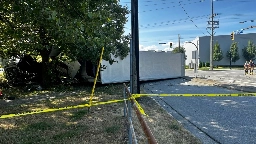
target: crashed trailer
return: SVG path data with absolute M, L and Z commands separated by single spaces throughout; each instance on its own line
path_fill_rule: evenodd
M 182 53 L 177 53 L 175 54 L 168 51 L 169 52 L 159 51 L 161 52 L 151 51 L 140 51 L 139 54 L 139 73 L 140 81 L 156 80 L 173 78 L 177 78 L 185 76 L 185 61 L 184 54 Z M 128 55 L 125 59 L 121 60 L 120 58 L 116 58 L 112 57 L 116 62 L 111 65 L 106 61 L 102 60 L 102 65 L 106 67 L 107 68 L 102 71 L 100 71 L 100 77 L 99 81 L 103 84 L 115 83 L 128 82 L 130 79 L 130 55 Z

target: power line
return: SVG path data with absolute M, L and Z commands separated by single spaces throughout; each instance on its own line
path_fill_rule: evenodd
M 184 18 L 184 19 L 173 20 L 171 21 L 159 22 L 155 23 L 147 24 L 140 25 L 140 28 L 144 28 L 155 27 L 169 25 L 183 22 L 187 22 L 188 18 Z M 208 18 L 209 15 L 204 15 L 200 16 L 195 16 L 190 18 L 193 18 L 194 20 L 198 20 Z M 130 28 L 125 28 L 128 29 Z
M 186 14 L 190 20 L 194 25 L 195 27 L 199 29 L 199 27 L 195 24 L 193 20 L 188 14 L 184 7 L 182 6 L 180 2 L 179 1 L 180 5 L 178 6 L 182 7 L 183 10 Z M 202 34 L 206 36 L 206 34 L 202 31 L 200 32 L 204 33 Z
M 161 1 L 163 3 L 161 4 L 173 3 L 177 3 L 177 2 L 166 0 L 158 0 L 158 5 Z M 157 1 L 153 0 L 155 1 L 150 1 L 148 0 L 146 1 L 142 1 L 140 2 L 147 3 L 152 3 Z M 186 2 L 190 1 L 195 2 L 192 0 L 180 0 L 180 2 Z M 124 1 L 120 3 L 129 3 L 130 5 L 131 1 Z M 202 0 L 200 1 L 205 1 L 203 0 Z M 146 6 L 145 4 L 144 6 Z
M 166 26 L 179 23 L 186 22 L 188 21 L 188 18 L 185 19 L 182 19 L 170 21 L 156 23 L 152 24 L 140 25 L 141 28 L 158 27 L 161 26 L 165 26 L 168 25 Z M 202 15 L 204 16 L 193 17 L 194 20 L 198 20 L 208 18 L 208 15 Z
M 150 11 L 156 11 L 170 8 L 178 7 L 180 5 L 172 5 L 174 6 L 170 6 L 158 8 L 149 10 L 147 10 L 139 12 L 139 13 L 150 12 L 148 11 L 152 12 Z M 192 4 L 203 2 L 204 1 L 201 0 L 197 1 L 188 3 L 184 3 L 183 5 L 187 5 Z M 154 4 L 154 6 L 158 5 L 160 4 Z M 161 4 L 165 4 L 167 3 L 163 3 Z M 181 1 L 180 1 L 178 2 L 183 2 Z M 191 0 L 187 0 L 189 1 Z
M 158 39 L 154 40 L 143 40 L 139 42 L 147 43 L 156 42 L 166 41 L 164 42 L 169 41 L 177 41 L 177 39 L 176 38 L 173 38 L 169 39 L 160 39 L 156 40 Z M 194 39 L 197 37 L 185 37 L 187 36 L 180 38 L 182 39 Z M 168 37 L 167 35 L 166 37 Z M 182 42 L 183 42 L 183 41 L 182 40 Z M 184 40 L 184 42 L 185 42 L 185 41 Z
M 252 28 L 256 28 L 256 26 L 252 26 L 238 30 L 234 31 L 235 34 L 242 34 L 244 30 L 247 30 Z
M 173 5 L 174 6 L 159 7 L 161 8 L 151 9 L 149 10 L 139 11 L 139 13 L 149 12 L 161 10 L 172 8 L 180 6 L 178 5 Z M 178 1 L 181 2 L 187 2 L 182 5 L 186 5 L 193 4 L 202 2 L 205 0 L 200 0 L 194 1 L 189 0 L 185 1 Z M 167 4 L 166 1 L 165 0 L 161 0 L 161 1 L 165 1 L 165 2 L 161 3 L 147 4 L 141 6 L 147 6 L 145 7 L 150 6 L 156 6 L 165 5 Z M 173 3 L 173 4 L 176 2 L 167 2 L 169 3 Z M 125 3 L 131 3 L 129 2 L 122 2 Z M 145 2 L 148 3 L 150 3 L 150 1 Z
M 238 23 L 241 23 L 252 22 L 256 22 L 256 20 L 248 20 L 246 21 L 242 21 Z
M 191 19 L 194 20 L 200 20 L 205 18 L 209 18 L 210 17 L 211 19 L 211 15 L 201 15 L 203 16 L 198 16 L 190 17 L 182 19 L 174 20 L 170 21 L 166 21 L 154 23 L 140 25 L 141 28 L 146 28 L 153 27 L 162 26 L 174 24 L 184 22 L 191 21 Z M 214 13 L 214 17 L 221 15 L 221 13 Z M 229 16 L 228 14 L 227 16 Z M 252 19 L 251 21 L 253 21 Z

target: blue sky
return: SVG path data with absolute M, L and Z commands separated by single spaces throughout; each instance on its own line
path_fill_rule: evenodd
M 196 37 L 205 36 L 209 36 L 210 29 L 205 29 L 209 26 L 207 22 L 211 14 L 211 0 L 139 0 L 139 33 L 140 49 L 143 50 L 154 49 L 163 50 L 168 48 L 168 44 L 166 45 L 159 45 L 159 42 L 165 42 L 167 43 L 172 42 L 175 47 L 178 42 L 178 34 L 180 34 L 181 39 L 181 43 L 194 40 Z M 216 33 L 215 35 L 230 35 L 231 32 L 252 26 L 256 26 L 256 4 L 256 0 L 214 0 L 214 13 L 219 13 L 214 19 L 219 21 L 219 28 L 215 29 Z M 129 20 L 125 28 L 126 33 L 131 33 L 130 14 L 128 18 Z M 120 0 L 121 5 L 126 5 L 130 10 L 131 0 Z M 256 28 L 251 28 L 244 30 L 243 34 L 250 33 L 256 33 Z M 247 21 L 248 22 L 239 23 L 243 21 Z M 254 22 L 249 21 L 251 20 L 255 20 Z

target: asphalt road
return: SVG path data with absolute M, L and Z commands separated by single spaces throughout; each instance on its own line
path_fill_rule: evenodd
M 157 101 L 173 116 L 187 128 L 192 134 L 201 139 L 203 143 L 209 144 L 213 143 L 234 144 L 256 144 L 256 97 L 251 97 L 245 96 L 247 97 L 152 97 Z M 197 86 L 185 79 L 175 79 L 171 80 L 168 80 L 144 83 L 142 86 L 147 93 L 191 93 L 189 94 L 198 93 L 241 93 L 241 91 L 230 90 L 214 86 Z M 200 72 L 200 74 L 216 79 L 223 77 L 220 81 L 224 81 L 232 83 L 232 80 L 240 81 L 239 77 L 240 75 L 241 79 L 248 77 L 243 75 L 243 71 L 230 70 L 232 71 L 219 72 L 215 73 L 211 72 Z M 188 73 L 187 74 L 191 76 L 195 73 Z M 251 81 L 246 84 L 254 83 Z

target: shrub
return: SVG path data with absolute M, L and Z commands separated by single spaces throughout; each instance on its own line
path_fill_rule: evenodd
M 210 63 L 208 62 L 206 62 L 205 65 L 205 67 L 210 67 Z
M 200 61 L 199 64 L 199 68 L 203 67 L 203 63 L 205 63 Z

